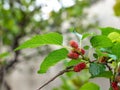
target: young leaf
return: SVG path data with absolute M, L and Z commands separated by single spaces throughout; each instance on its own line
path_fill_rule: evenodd
M 94 33 L 84 33 L 82 36 L 82 40 L 90 36 L 92 36 L 96 34 Z
M 102 64 L 95 63 L 91 63 L 90 65 L 89 72 L 91 73 L 92 77 L 95 77 L 99 75 L 105 71 L 105 66 Z
M 100 29 L 102 33 L 102 35 L 104 35 L 108 36 L 108 34 L 110 34 L 112 32 L 116 32 L 120 33 L 120 29 L 118 29 L 110 27 L 106 27 L 104 28 L 100 28 Z
M 115 41 L 120 42 L 120 34 L 116 32 L 113 32 L 109 34 L 108 37 L 109 38 L 113 41 L 111 42 L 117 42 Z
M 34 48 L 40 46 L 46 45 L 49 44 L 62 45 L 63 41 L 63 39 L 62 35 L 59 34 L 54 32 L 51 32 L 51 33 L 40 35 L 35 36 L 29 40 L 28 40 L 22 44 L 17 48 L 14 50 L 18 50 L 28 48 Z
M 90 82 L 89 82 L 85 84 L 78 90 L 100 90 L 100 88 L 97 84 Z
M 116 43 L 115 43 L 112 48 L 112 53 L 118 57 L 119 59 L 120 57 L 120 42 Z
M 107 36 L 99 35 L 95 35 L 97 36 L 93 36 L 90 41 L 93 47 L 108 47 L 112 46 L 112 42 Z
M 49 68 L 57 63 L 62 60 L 66 58 L 68 53 L 68 52 L 65 48 L 61 48 L 63 49 L 56 50 L 50 53 L 49 54 L 44 60 L 40 66 L 40 70 L 38 71 L 39 75 L 41 73 L 46 73 L 46 72 Z

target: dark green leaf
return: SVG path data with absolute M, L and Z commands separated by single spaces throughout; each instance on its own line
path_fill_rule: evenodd
M 105 71 L 105 66 L 103 64 L 95 63 L 91 63 L 90 65 L 89 72 L 91 73 L 92 77 L 95 77 L 99 75 Z
M 112 48 L 112 53 L 118 57 L 119 59 L 120 57 L 120 41 L 119 43 L 115 43 L 113 47 Z
M 106 27 L 104 28 L 100 28 L 101 31 L 103 35 L 109 36 L 107 35 L 110 34 L 112 32 L 116 32 L 120 33 L 120 29 L 118 29 L 110 27 Z
M 93 53 L 94 58 L 98 58 L 98 55 L 95 53 Z
M 38 73 L 45 73 L 49 68 L 57 63 L 62 60 L 66 58 L 68 53 L 68 52 L 65 48 L 61 48 L 63 49 L 56 50 L 50 53 L 49 54 L 44 60 L 40 66 L 40 71 L 39 69 Z
M 58 45 L 62 45 L 63 41 L 63 39 L 62 35 L 59 34 L 54 32 L 53 32 L 46 34 L 42 35 L 38 35 L 34 37 L 29 40 L 28 40 L 22 44 L 17 48 L 14 50 L 18 50 L 28 48 L 35 48 L 36 47 L 45 45 L 50 44 Z
M 107 36 L 99 35 L 95 35 L 97 36 L 93 36 L 90 41 L 93 47 L 108 47 L 112 46 L 112 42 Z
M 100 90 L 100 88 L 97 84 L 90 82 L 89 82 L 85 84 L 78 90 Z
M 111 78 L 113 75 L 111 71 L 105 71 L 101 73 L 96 77 L 102 77 L 107 78 Z

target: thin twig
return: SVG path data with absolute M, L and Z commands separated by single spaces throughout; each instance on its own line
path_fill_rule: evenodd
M 112 71 L 112 68 L 107 64 L 109 63 L 105 63 L 105 64 L 109 70 L 110 71 Z
M 61 71 L 51 79 L 47 82 L 37 89 L 38 90 L 40 90 L 47 85 L 58 77 L 64 74 L 64 73 L 72 71 L 73 70 L 69 70 L 74 67 L 73 66 L 69 66 L 71 67 L 68 67 L 64 70 Z

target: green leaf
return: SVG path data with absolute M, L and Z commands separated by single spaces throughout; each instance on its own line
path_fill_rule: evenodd
M 95 35 L 97 36 L 93 36 L 90 41 L 93 47 L 108 47 L 112 46 L 112 42 L 107 36 L 99 35 Z
M 102 35 L 104 35 L 108 36 L 108 34 L 110 34 L 112 32 L 116 32 L 120 33 L 120 29 L 118 29 L 110 27 L 106 27 L 104 28 L 100 28 L 100 29 L 102 33 Z
M 0 54 L 0 58 L 3 58 L 9 55 L 11 53 L 7 52 L 2 53 Z
M 120 42 L 116 43 L 115 43 L 112 48 L 112 54 L 116 55 L 119 59 L 120 57 Z
M 72 59 L 74 60 L 69 61 L 67 64 L 67 66 L 73 66 L 81 62 L 81 60 L 80 59 L 76 60 Z
M 87 50 L 91 47 L 87 45 L 83 47 L 86 51 Z
M 95 58 L 99 58 L 98 57 L 97 53 L 93 53 L 93 57 Z
M 116 55 L 110 54 L 108 54 L 108 58 L 109 57 L 113 60 L 117 60 L 117 59 Z
M 95 51 L 98 56 L 99 57 L 108 56 L 108 54 L 106 53 L 104 53 L 100 50 L 102 49 L 96 48 L 96 50 Z
M 109 90 L 113 90 L 111 86 L 109 89 Z
M 36 48 L 36 47 L 45 45 L 49 44 L 62 45 L 63 41 L 63 39 L 62 35 L 59 34 L 54 32 L 51 32 L 51 33 L 40 35 L 35 36 L 29 40 L 28 40 L 22 44 L 17 48 L 14 50 L 18 50 L 28 48 Z
M 113 41 L 111 42 L 117 42 L 115 41 L 120 42 L 120 34 L 116 32 L 113 32 L 109 34 L 108 37 L 109 38 Z
M 113 76 L 112 71 L 105 71 L 96 76 L 97 77 L 98 77 L 111 78 Z
M 84 33 L 82 36 L 82 40 L 90 36 L 92 36 L 96 34 L 94 33 Z
M 63 49 L 56 50 L 50 53 L 49 54 L 44 60 L 40 66 L 40 71 L 39 69 L 38 73 L 46 73 L 46 72 L 49 68 L 57 63 L 62 60 L 66 58 L 68 53 L 68 52 L 65 48 L 61 48 Z
M 85 84 L 78 90 L 100 90 L 100 88 L 97 84 L 90 82 L 89 82 Z
M 105 71 L 105 66 L 103 64 L 95 63 L 91 63 L 90 65 L 89 72 L 91 73 L 92 77 L 95 77 L 99 75 Z

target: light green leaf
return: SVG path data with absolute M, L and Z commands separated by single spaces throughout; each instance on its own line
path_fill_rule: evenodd
M 36 48 L 36 47 L 45 45 L 50 44 L 58 45 L 62 45 L 63 41 L 63 39 L 62 35 L 59 34 L 54 32 L 51 32 L 51 33 L 40 35 L 38 35 L 34 37 L 29 40 L 28 40 L 22 44 L 17 48 L 15 50 L 25 49 L 26 48 Z
M 96 34 L 94 33 L 84 33 L 82 36 L 82 40 L 90 36 L 92 36 Z
M 86 51 L 87 50 L 91 47 L 88 45 L 87 45 L 83 47 Z
M 81 60 L 80 59 L 76 60 L 72 59 L 72 60 L 68 62 L 66 66 L 68 67 L 69 66 L 73 66 L 81 62 Z
M 112 54 L 108 54 L 108 57 L 112 58 L 109 60 L 117 60 L 117 56 Z
M 119 59 L 120 57 L 120 42 L 116 43 L 115 43 L 112 48 L 112 53 L 118 57 Z
M 105 66 L 103 64 L 95 63 L 90 63 L 89 73 L 90 72 L 93 78 L 94 77 L 95 77 L 99 75 L 105 71 Z
M 89 82 L 85 84 L 78 90 L 100 90 L 100 88 L 97 84 L 90 82 Z
M 0 58 L 3 58 L 9 55 L 11 53 L 7 52 L 2 53 L 0 54 Z
M 116 32 L 113 32 L 109 34 L 108 37 L 109 38 L 113 41 L 111 42 L 116 42 L 116 41 L 120 42 L 120 34 Z
M 102 35 L 104 35 L 108 36 L 108 34 L 110 34 L 112 32 L 116 32 L 120 33 L 120 29 L 118 29 L 110 27 L 106 27 L 104 28 L 100 28 L 100 29 L 102 33 Z
M 57 63 L 62 60 L 66 58 L 68 53 L 68 52 L 65 48 L 61 48 L 63 49 L 56 50 L 50 53 L 49 54 L 43 61 L 41 65 L 40 66 L 40 71 L 39 69 L 38 73 L 45 73 L 49 68 Z
M 98 55 L 98 57 L 108 56 L 108 54 L 107 53 L 103 53 L 99 48 L 95 48 L 97 49 L 95 50 L 97 55 Z
M 99 35 L 95 35 L 97 36 L 93 36 L 90 41 L 93 47 L 111 47 L 112 46 L 112 42 L 107 36 Z

